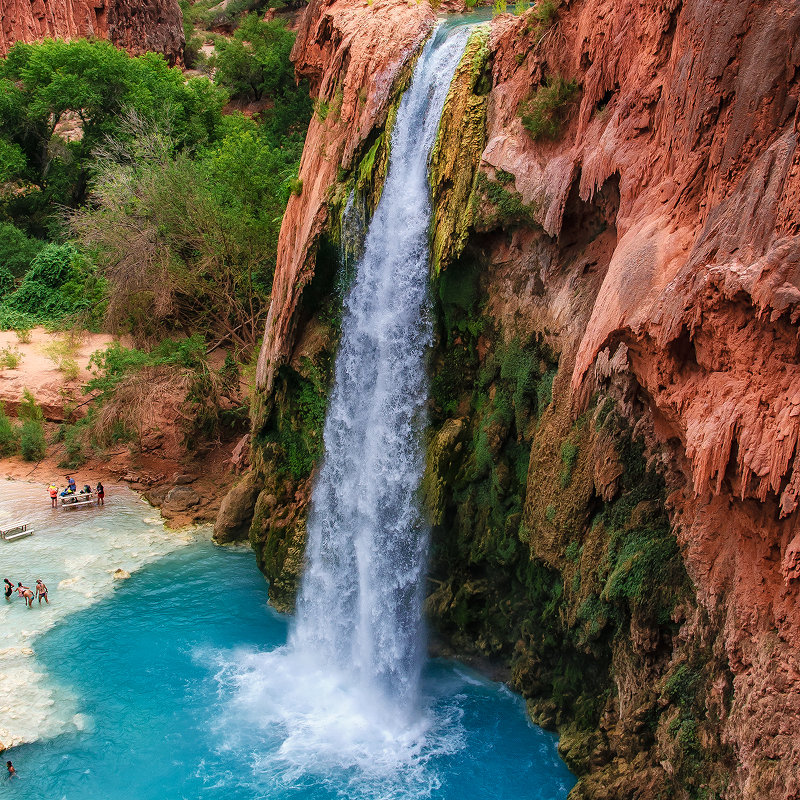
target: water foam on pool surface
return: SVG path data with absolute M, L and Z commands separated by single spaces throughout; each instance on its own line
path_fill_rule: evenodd
M 36 531 L 33 536 L 11 542 L 0 541 L 0 582 L 4 577 L 32 588 L 40 577 L 48 587 L 50 604 L 35 602 L 30 610 L 16 592 L 10 602 L 0 598 L 0 630 L 4 631 L 0 648 L 0 744 L 8 747 L 90 727 L 93 721 L 80 713 L 79 701 L 62 685 L 58 675 L 49 674 L 35 660 L 33 646 L 35 639 L 69 615 L 96 603 L 114 591 L 116 569 L 130 573 L 189 543 L 199 535 L 196 531 L 167 531 L 154 509 L 127 488 L 108 485 L 105 507 L 52 509 L 45 484 L 3 480 L 0 484 L 0 530 L 25 522 Z

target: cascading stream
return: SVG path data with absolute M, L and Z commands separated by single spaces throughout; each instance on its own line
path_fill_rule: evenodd
M 414 707 L 424 652 L 421 609 L 428 531 L 415 499 L 425 464 L 421 440 L 427 396 L 425 352 L 433 337 L 428 313 L 429 229 L 431 214 L 428 161 L 450 84 L 470 32 L 464 27 L 449 32 L 439 29 L 422 51 L 410 87 L 402 99 L 392 134 L 390 162 L 383 192 L 368 230 L 355 281 L 346 300 L 342 337 L 324 434 L 325 456 L 314 492 L 308 526 L 307 561 L 290 645 L 340 672 L 350 673 L 352 680 L 397 711 Z

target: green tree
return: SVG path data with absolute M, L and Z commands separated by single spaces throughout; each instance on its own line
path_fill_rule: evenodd
M 75 205 L 85 200 L 88 175 L 85 166 L 93 149 L 108 136 L 119 136 L 124 110 L 131 110 L 143 118 L 169 117 L 174 138 L 179 147 L 195 147 L 214 138 L 222 106 L 227 99 L 224 92 L 204 78 L 185 79 L 178 68 L 170 68 L 161 56 L 150 53 L 134 58 L 105 41 L 46 41 L 36 44 L 15 44 L 0 65 L 0 178 L 32 188 L 17 194 L 12 210 L 20 214 L 36 206 L 35 190 L 45 194 L 44 201 Z M 59 136 L 59 126 L 69 122 L 77 132 L 69 136 Z M 20 208 L 20 194 L 28 200 Z
M 97 162 L 94 183 L 94 205 L 77 211 L 71 218 L 72 230 L 85 247 L 94 251 L 109 283 L 108 321 L 113 329 L 131 331 L 142 342 L 157 340 L 177 331 L 197 331 L 250 348 L 255 343 L 262 327 L 274 270 L 278 230 L 296 168 L 296 151 L 272 146 L 253 121 L 238 115 L 227 120 L 225 136 L 193 159 L 185 152 L 177 152 L 168 135 L 153 127 Z
M 218 84 L 228 89 L 234 97 L 241 97 L 253 100 L 295 93 L 296 89 L 294 73 L 289 57 L 296 36 L 279 21 L 264 22 L 255 14 L 247 14 L 231 40 L 218 41 L 215 62 L 217 70 L 215 79 Z

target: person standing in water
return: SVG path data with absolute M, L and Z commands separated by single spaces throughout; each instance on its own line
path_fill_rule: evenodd
M 7 577 L 4 581 L 4 591 L 6 600 L 10 600 L 14 590 L 13 584 Z
M 104 505 L 104 488 L 101 482 L 98 482 L 96 489 L 98 501 L 98 505 Z
M 56 509 L 57 503 L 58 490 L 57 486 L 52 482 L 48 488 L 51 499 L 51 506 Z
M 11 761 L 7 761 L 7 770 L 9 777 L 13 777 L 17 774 L 15 769 Z
M 26 606 L 31 607 L 34 599 L 34 594 L 32 590 L 28 587 L 21 584 L 21 582 L 18 582 L 17 593 L 24 599 Z
M 40 580 L 42 579 L 37 579 L 36 584 L 36 593 L 38 597 L 38 601 L 40 606 L 42 598 L 49 605 L 48 595 L 48 591 L 46 585 Z

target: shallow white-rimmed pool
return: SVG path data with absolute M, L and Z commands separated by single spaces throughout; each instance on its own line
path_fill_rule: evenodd
M 166 532 L 135 496 L 110 493 L 107 509 L 65 519 L 67 512 L 40 513 L 35 537 L 16 543 L 0 543 L 0 569 L 13 579 L 45 578 L 51 590 L 51 608 L 24 609 L 21 600 L 3 606 L 2 628 L 24 637 L 28 672 L 37 675 L 29 707 L 5 696 L 0 714 L 14 708 L 18 723 L 29 717 L 44 737 L 3 754 L 15 762 L 20 777 L 0 780 L 0 796 L 97 800 L 295 798 L 299 800 L 383 798 L 564 798 L 575 781 L 557 756 L 554 737 L 527 722 L 521 700 L 502 686 L 483 679 L 454 662 L 430 661 L 424 674 L 424 717 L 399 750 L 393 741 L 392 757 L 356 765 L 350 757 L 336 763 L 337 730 L 346 731 L 353 720 L 330 715 L 324 753 L 315 753 L 314 742 L 288 741 L 284 724 L 267 709 L 292 709 L 285 697 L 269 698 L 270 687 L 286 687 L 286 676 L 263 683 L 262 655 L 285 645 L 288 620 L 268 608 L 265 584 L 248 549 L 217 549 L 204 538 Z M 40 512 L 42 489 L 6 482 L 0 490 L 4 518 L 21 502 L 35 501 Z M 113 584 L 110 571 L 119 566 L 133 573 L 130 579 Z M 63 543 L 71 535 L 73 557 Z

